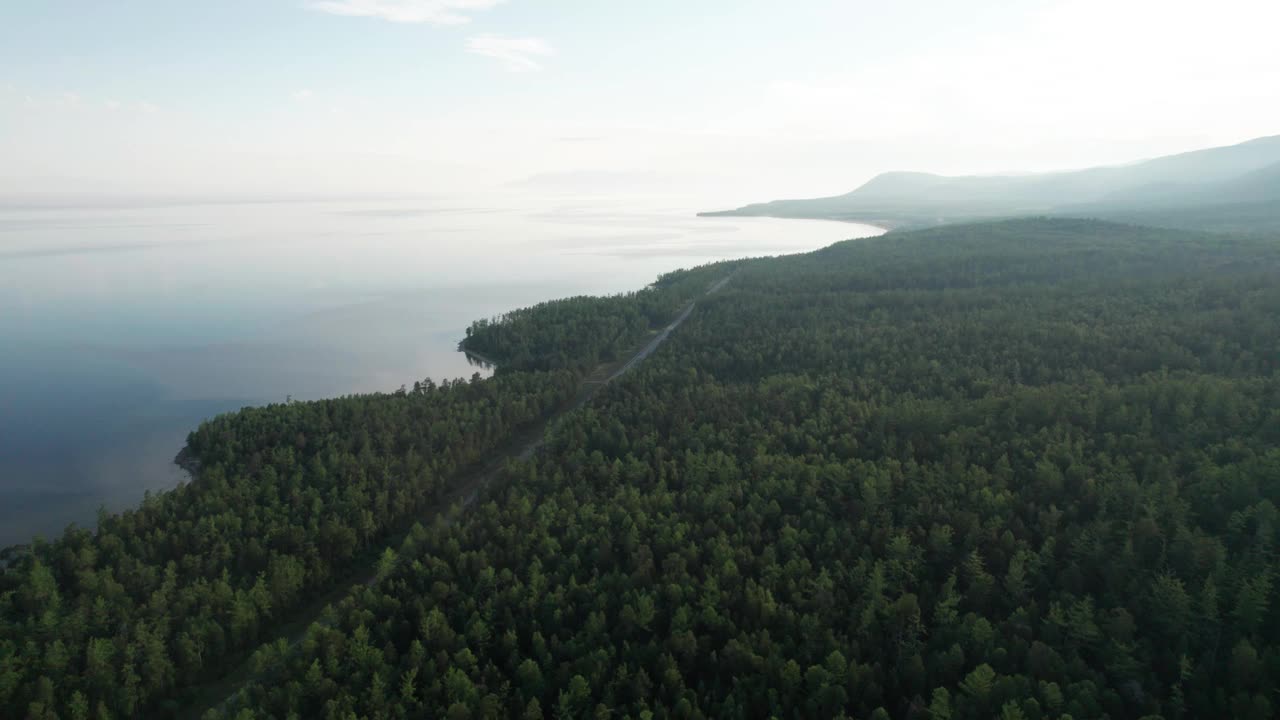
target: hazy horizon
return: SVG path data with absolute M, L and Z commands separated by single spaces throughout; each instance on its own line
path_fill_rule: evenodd
M 1209 13 L 1193 2 L 988 2 L 955 7 L 940 3 L 750 2 L 629 6 L 518 0 L 284 0 L 199 4 L 141 1 L 114 5 L 69 1 L 11 4 L 0 16 L 0 195 L 238 197 L 509 191 L 620 194 L 680 193 L 702 205 L 847 192 L 881 171 L 908 170 L 958 174 L 1045 171 L 1118 164 L 1280 133 L 1280 55 L 1268 49 L 1280 10 L 1259 2 L 1226 2 Z

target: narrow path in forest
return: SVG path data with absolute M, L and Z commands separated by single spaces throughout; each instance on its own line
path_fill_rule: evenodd
M 628 356 L 626 360 L 603 365 L 580 381 L 578 394 L 573 402 L 525 431 L 516 435 L 477 471 L 461 475 L 443 498 L 408 527 L 390 539 L 386 547 L 401 548 L 414 524 L 430 525 L 440 520 L 451 525 L 464 511 L 475 503 L 483 490 L 505 467 L 509 460 L 528 460 L 545 442 L 547 428 L 561 417 L 584 406 L 601 388 L 629 371 L 655 352 L 692 313 L 697 303 L 695 299 L 689 303 L 674 320 Z M 384 577 L 378 571 L 379 554 L 370 557 L 368 566 L 350 574 L 333 589 L 292 614 L 291 619 L 276 626 L 259 645 L 259 649 L 286 640 L 291 652 L 304 639 L 307 629 L 320 619 L 325 608 L 339 602 L 354 591 L 377 584 Z M 245 685 L 254 680 L 253 653 L 249 653 L 239 665 L 218 679 L 195 688 L 184 717 L 199 718 L 210 709 L 222 709 L 235 700 Z M 738 272 L 734 270 L 707 289 L 705 296 L 721 290 Z

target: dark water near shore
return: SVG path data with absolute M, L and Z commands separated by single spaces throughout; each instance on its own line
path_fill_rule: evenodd
M 69 521 L 91 526 L 98 506 L 115 509 L 136 503 L 145 490 L 164 490 L 186 478 L 171 462 L 189 430 L 211 415 L 252 404 L 393 389 L 418 379 L 463 377 L 488 370 L 471 365 L 455 347 L 469 321 L 554 297 L 637 289 L 667 270 L 725 258 L 812 250 L 842 239 L 878 234 L 876 228 L 817 221 L 693 217 L 697 209 L 658 201 L 579 204 L 523 196 L 306 202 L 177 204 L 151 203 L 0 208 L 0 546 L 27 540 L 33 533 L 57 534 Z

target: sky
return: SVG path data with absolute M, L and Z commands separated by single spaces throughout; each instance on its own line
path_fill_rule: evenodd
M 1280 54 L 1275 41 L 1280 5 L 1270 0 L 968 0 L 645 0 L 0 0 L 0 194 L 277 195 L 482 192 L 528 189 L 570 193 L 684 193 L 713 204 L 843 193 L 884 170 L 916 170 L 955 174 L 1037 171 L 1112 164 L 1280 133 Z

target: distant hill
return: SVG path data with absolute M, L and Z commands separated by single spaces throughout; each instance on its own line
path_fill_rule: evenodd
M 918 227 L 966 220 L 1024 215 L 1061 215 L 1088 216 L 1212 230 L 1249 230 L 1280 229 L 1280 136 L 1270 136 L 1231 146 L 1207 149 L 1152 159 L 1131 164 L 1043 174 L 953 177 L 917 172 L 882 173 L 848 194 L 824 198 L 771 201 L 704 215 L 778 216 L 848 220 L 876 223 L 892 227 Z
M 1280 162 L 1250 173 L 1220 186 L 1236 199 L 1254 201 L 1273 201 L 1280 196 Z

